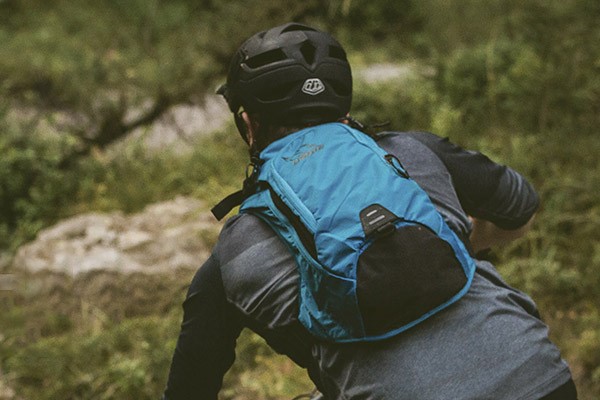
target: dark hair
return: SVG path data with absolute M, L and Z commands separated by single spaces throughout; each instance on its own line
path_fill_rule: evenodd
M 309 124 L 301 126 L 280 126 L 276 124 L 271 124 L 267 122 L 259 123 L 258 133 L 255 136 L 255 142 L 251 152 L 259 152 L 272 143 L 288 135 L 310 126 Z

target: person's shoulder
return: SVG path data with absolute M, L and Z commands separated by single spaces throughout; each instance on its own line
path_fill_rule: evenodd
M 422 130 L 410 130 L 406 131 L 383 131 L 374 135 L 378 138 L 401 137 L 413 137 L 417 139 L 427 139 L 446 140 L 441 136 L 433 132 Z
M 396 140 L 415 140 L 424 144 L 434 144 L 440 142 L 447 142 L 449 141 L 447 137 L 443 137 L 434 133 L 427 131 L 412 130 L 410 131 L 387 131 L 376 134 L 377 141 Z
M 376 140 L 379 145 L 385 149 L 392 152 L 399 152 L 403 154 L 407 152 L 417 152 L 422 153 L 426 149 L 439 157 L 440 156 L 453 151 L 452 146 L 448 139 L 427 131 L 387 131 L 376 134 Z
M 275 235 L 268 225 L 257 216 L 247 213 L 239 213 L 226 221 L 220 233 L 215 249 L 214 253 L 221 256 L 239 253 L 250 247 L 258 241 L 270 238 Z
M 240 213 L 233 216 L 226 221 L 219 235 L 219 243 L 224 242 L 236 242 L 244 239 L 249 235 L 258 230 L 261 230 L 264 223 L 262 220 L 254 215 L 246 213 Z

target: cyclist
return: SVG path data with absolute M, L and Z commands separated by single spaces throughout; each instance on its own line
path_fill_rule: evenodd
M 216 399 L 225 373 L 234 361 L 236 339 L 243 328 L 248 327 L 263 337 L 270 346 L 307 370 L 309 376 L 326 399 L 577 399 L 576 390 L 568 367 L 553 344 L 532 300 L 525 294 L 507 285 L 490 262 L 476 259 L 476 272 L 469 290 L 457 303 L 402 333 L 381 341 L 338 343 L 319 339 L 309 333 L 298 321 L 299 278 L 294 259 L 283 242 L 265 222 L 250 214 L 240 214 L 228 220 L 210 257 L 194 276 L 184 306 L 184 317 L 165 392 L 164 399 Z M 352 77 L 344 50 L 330 34 L 303 25 L 290 23 L 254 35 L 244 43 L 233 57 L 225 86 L 220 90 L 229 104 L 239 131 L 254 157 L 267 146 L 291 133 L 308 127 L 336 121 L 356 125 L 348 115 L 352 94 Z M 524 178 L 509 167 L 498 165 L 482 154 L 465 150 L 431 133 L 387 132 L 378 136 L 378 144 L 401 161 L 412 177 L 427 193 L 450 227 L 477 251 L 517 238 L 527 231 L 539 203 L 537 193 Z

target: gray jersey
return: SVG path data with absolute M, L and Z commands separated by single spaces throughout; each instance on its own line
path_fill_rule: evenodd
M 228 220 L 211 259 L 200 269 L 219 271 L 215 278 L 195 279 L 188 300 L 203 293 L 202 287 L 212 279 L 222 286 L 224 301 L 242 321 L 230 330 L 249 326 L 264 337 L 278 351 L 288 355 L 306 370 L 327 399 L 454 399 L 538 399 L 568 381 L 570 373 L 557 348 L 550 342 L 546 325 L 540 320 L 534 303 L 528 296 L 506 284 L 492 265 L 485 261 L 477 261 L 477 270 L 470 289 L 460 301 L 407 331 L 384 341 L 346 344 L 329 343 L 313 339 L 297 321 L 299 279 L 294 260 L 286 246 L 266 224 L 253 215 L 241 215 Z M 398 157 L 414 179 L 425 189 L 450 226 L 462 237 L 468 236 L 471 228 L 467 214 L 491 220 L 498 225 L 513 228 L 520 226 L 531 217 L 537 206 L 536 193 L 522 177 L 510 169 L 493 163 L 479 153 L 467 152 L 432 134 L 385 134 L 379 144 Z M 191 347 L 181 340 L 177 350 L 183 354 Z M 197 363 L 187 368 L 203 368 L 196 359 L 178 363 Z M 230 339 L 223 346 L 235 346 Z M 222 369 L 229 368 L 230 359 Z

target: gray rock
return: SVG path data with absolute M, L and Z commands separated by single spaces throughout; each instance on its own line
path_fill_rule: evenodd
M 44 270 L 67 273 L 74 276 L 80 273 L 96 270 L 110 270 L 124 272 L 142 271 L 150 273 L 163 272 L 179 268 L 195 269 L 209 257 L 211 243 L 218 233 L 220 226 L 206 209 L 204 203 L 195 199 L 180 197 L 173 200 L 151 205 L 138 214 L 126 215 L 120 212 L 84 214 L 67 219 L 39 233 L 37 239 L 19 249 L 13 261 L 13 269 L 23 269 L 34 272 Z

